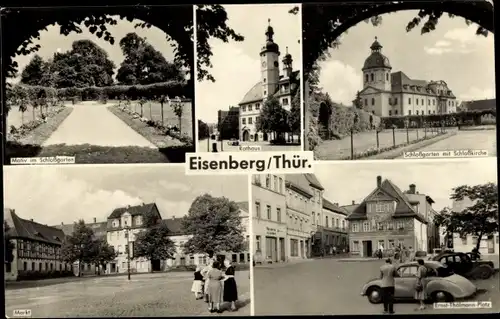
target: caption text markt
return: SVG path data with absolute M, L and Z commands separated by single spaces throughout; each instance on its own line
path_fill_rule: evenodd
M 229 173 L 240 173 L 244 174 L 279 171 L 280 173 L 301 172 L 312 172 L 312 167 L 313 159 L 312 152 L 287 152 L 283 153 L 275 152 L 257 152 L 253 153 L 195 153 L 187 154 L 186 159 L 186 174 L 204 174 L 225 171 Z
M 476 157 L 488 157 L 488 150 L 453 150 L 451 151 L 414 151 L 404 152 L 403 156 L 406 159 L 414 159 L 435 158 L 453 158 Z

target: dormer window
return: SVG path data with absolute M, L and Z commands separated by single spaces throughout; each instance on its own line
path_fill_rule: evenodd
M 60 241 L 60 238 L 56 236 L 53 236 L 53 239 L 56 241 Z
M 119 227 L 119 221 L 117 220 L 113 220 L 112 225 L 112 226 L 116 228 L 117 227 Z

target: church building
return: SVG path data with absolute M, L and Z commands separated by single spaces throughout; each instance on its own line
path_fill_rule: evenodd
M 264 132 L 257 131 L 256 124 L 265 100 L 272 96 L 276 97 L 281 103 L 282 107 L 290 111 L 293 97 L 300 85 L 300 74 L 299 70 L 293 70 L 292 64 L 293 60 L 287 49 L 285 55 L 282 60 L 282 71 L 280 75 L 280 65 L 279 61 L 280 53 L 279 45 L 273 41 L 274 31 L 270 24 L 266 32 L 266 42 L 260 51 L 261 73 L 261 80 L 252 87 L 245 95 L 239 104 L 240 111 L 239 114 L 240 141 L 269 141 L 275 138 Z
M 456 108 L 458 103 L 454 94 L 444 81 L 440 80 L 434 81 L 417 80 L 409 78 L 403 71 L 391 72 L 392 68 L 388 58 L 382 54 L 382 46 L 375 37 L 375 40 L 371 46 L 371 54 L 365 61 L 362 69 L 363 73 L 363 89 L 359 94 L 364 107 L 368 111 L 378 116 L 384 117 L 391 116 L 423 115 L 438 114 L 447 114 L 456 112 Z

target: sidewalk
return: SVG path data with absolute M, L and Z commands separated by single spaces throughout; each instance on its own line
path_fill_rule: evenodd
M 255 268 L 278 268 L 290 266 L 292 265 L 304 263 L 313 261 L 316 259 L 310 258 L 307 259 L 295 259 L 289 260 L 285 262 L 277 262 L 269 263 L 257 264 L 256 263 Z

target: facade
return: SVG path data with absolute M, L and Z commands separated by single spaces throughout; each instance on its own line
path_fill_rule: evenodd
M 32 220 L 28 220 L 19 218 L 13 209 L 4 208 L 4 221 L 10 226 L 9 235 L 14 246 L 13 253 L 13 261 L 5 265 L 4 272 L 6 281 L 15 281 L 20 274 L 31 272 L 38 272 L 47 273 L 68 271 L 72 270 L 72 265 L 63 262 L 61 256 L 61 250 L 65 234 L 59 229 L 37 223 Z
M 315 195 L 310 187 L 310 183 L 305 174 L 286 174 L 286 206 L 287 228 L 287 242 L 289 254 L 289 259 L 302 259 L 310 257 L 311 253 L 311 237 L 315 232 L 312 228 L 312 203 L 315 199 Z
M 285 179 L 285 175 L 276 175 L 269 174 L 265 175 L 252 175 L 252 203 L 253 207 L 252 226 L 254 241 L 254 259 L 256 263 L 264 263 L 283 262 L 287 261 L 289 254 L 289 249 L 287 249 L 287 209 Z
M 229 110 L 219 110 L 218 113 L 217 132 L 219 132 L 221 138 L 224 139 L 239 138 L 239 115 L 240 111 L 238 107 L 229 107 Z
M 346 219 L 348 215 L 347 211 L 339 206 L 338 203 L 333 203 L 324 198 L 323 197 L 322 210 L 322 217 L 317 223 L 318 230 L 315 235 L 315 243 L 313 247 L 313 255 L 331 255 L 335 253 L 344 252 L 348 250 L 349 243 L 348 240 L 348 223 Z
M 398 246 L 412 247 L 414 251 L 428 251 L 428 223 L 429 207 L 433 201 L 430 197 L 424 195 L 417 198 L 410 195 L 419 195 L 415 189 L 415 194 L 403 193 L 397 186 L 387 179 L 383 181 L 381 176 L 377 176 L 375 189 L 359 204 L 347 218 L 349 222 L 349 238 L 350 252 L 364 257 L 371 257 L 380 246 L 385 252 L 393 250 Z
M 256 124 L 260 115 L 261 109 L 266 99 L 272 96 L 276 97 L 280 101 L 283 108 L 290 111 L 293 97 L 300 85 L 300 72 L 297 70 L 293 70 L 293 60 L 291 55 L 287 51 L 282 61 L 282 71 L 280 75 L 280 65 L 279 61 L 280 53 L 279 46 L 274 42 L 273 38 L 274 32 L 273 28 L 269 25 L 266 32 L 266 42 L 260 51 L 261 69 L 261 80 L 252 87 L 245 95 L 239 104 L 239 128 L 240 132 L 239 137 L 241 141 L 268 141 L 277 138 L 266 133 L 257 131 Z
M 391 73 L 392 67 L 387 57 L 382 54 L 382 46 L 375 37 L 374 43 L 370 46 L 371 54 L 365 61 L 362 69 L 363 75 L 363 90 L 359 92 L 365 109 L 378 116 L 384 117 L 391 116 L 421 115 L 440 114 L 447 114 L 456 112 L 458 103 L 454 94 L 444 81 L 440 80 L 436 81 L 415 80 L 410 78 L 401 71 Z
M 462 238 L 458 233 L 454 233 L 452 241 L 452 247 L 455 251 L 460 252 L 469 252 L 476 247 L 478 238 L 476 236 L 468 235 Z M 483 255 L 498 255 L 500 250 L 499 249 L 499 234 L 497 231 L 496 233 L 484 236 L 480 243 L 479 252 Z M 475 204 L 469 198 L 465 198 L 462 200 L 454 200 L 452 204 L 452 211 L 457 212 L 463 211 L 466 208 Z

